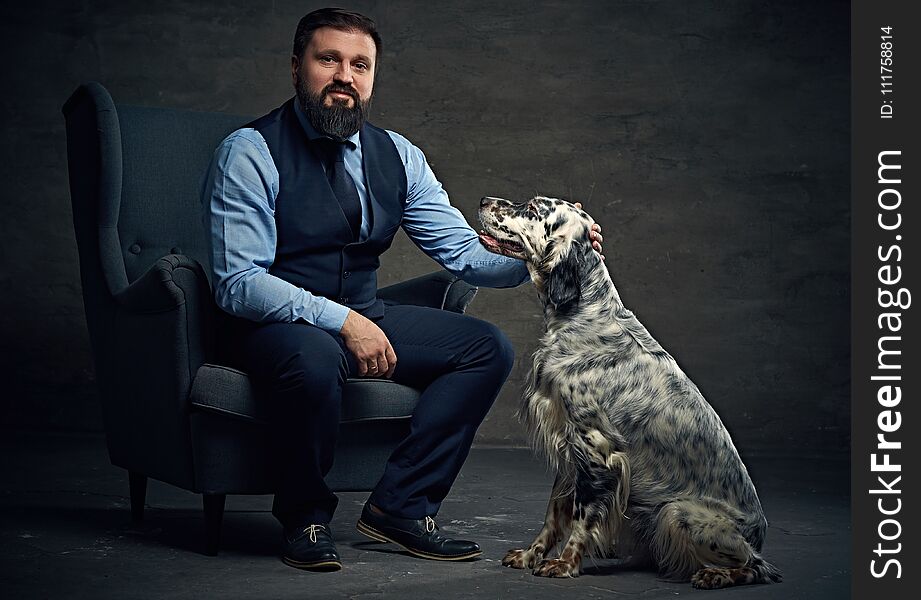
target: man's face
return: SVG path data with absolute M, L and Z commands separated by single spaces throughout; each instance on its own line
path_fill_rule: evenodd
M 292 57 L 292 77 L 298 97 L 313 126 L 320 132 L 337 139 L 344 139 L 358 131 L 364 121 L 373 90 L 376 48 L 372 37 L 362 32 L 342 31 L 327 27 L 316 30 L 302 57 Z

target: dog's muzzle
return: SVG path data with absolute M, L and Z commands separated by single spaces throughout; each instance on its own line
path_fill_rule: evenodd
M 482 245 L 491 252 L 504 255 L 518 255 L 525 249 L 521 244 L 506 238 L 498 231 L 497 222 L 502 220 L 502 216 L 497 217 L 502 204 L 511 205 L 508 201 L 500 198 L 492 197 L 483 197 L 480 201 L 478 216 L 482 228 L 478 235 Z

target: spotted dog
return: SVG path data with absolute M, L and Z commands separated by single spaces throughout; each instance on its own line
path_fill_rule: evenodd
M 543 527 L 529 548 L 508 551 L 503 566 L 532 569 L 535 576 L 578 577 L 584 556 L 629 558 L 634 565 L 652 561 L 666 579 L 690 581 L 699 589 L 781 581 L 779 570 L 759 556 L 768 526 L 754 485 L 723 423 L 692 381 L 624 305 L 600 256 L 592 250 L 589 234 L 593 219 L 568 202 L 537 196 L 524 204 L 484 197 L 478 214 L 484 230 L 479 239 L 489 251 L 525 260 L 544 309 L 545 331 L 536 350 L 520 415 L 536 450 L 545 456 L 556 475 Z M 550 554 L 565 539 L 558 557 Z

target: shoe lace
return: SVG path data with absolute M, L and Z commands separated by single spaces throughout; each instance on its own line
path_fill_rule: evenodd
M 426 516 L 425 519 L 425 526 L 427 532 L 432 532 L 436 530 L 437 526 L 433 518 Z
M 317 540 L 316 533 L 319 530 L 324 526 L 320 525 L 313 524 L 308 527 L 305 530 L 308 534 L 311 543 L 316 543 Z

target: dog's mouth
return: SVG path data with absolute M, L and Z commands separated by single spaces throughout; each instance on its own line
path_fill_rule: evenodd
M 498 239 L 490 235 L 484 231 L 479 232 L 479 239 L 482 245 L 488 250 L 495 253 L 504 254 L 510 254 L 521 255 L 524 251 L 524 247 L 522 244 L 509 240 Z

